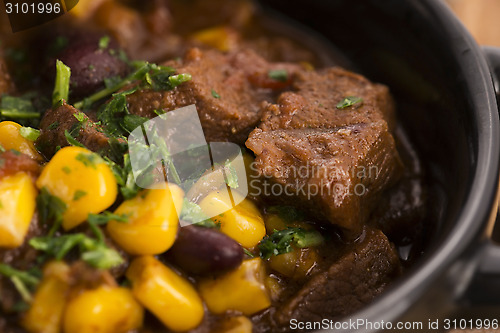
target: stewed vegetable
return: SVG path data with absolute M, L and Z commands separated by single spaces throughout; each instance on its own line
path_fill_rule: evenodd
M 261 25 L 259 11 L 250 0 L 219 0 L 163 1 L 81 0 L 73 10 L 41 28 L 18 35 L 0 30 L 0 307 L 0 331 L 37 333 L 214 332 L 218 333 L 288 331 L 290 320 L 313 321 L 320 316 L 337 320 L 370 302 L 422 253 L 421 242 L 426 202 L 421 162 L 399 129 L 389 88 L 345 69 L 327 66 L 307 43 Z

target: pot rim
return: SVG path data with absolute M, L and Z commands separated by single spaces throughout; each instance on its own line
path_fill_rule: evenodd
M 471 186 L 462 209 L 453 228 L 441 244 L 434 249 L 432 254 L 421 261 L 404 277 L 397 281 L 379 296 L 369 305 L 342 321 L 356 320 L 360 318 L 377 322 L 398 320 L 429 289 L 433 282 L 441 276 L 469 250 L 477 249 L 491 219 L 491 215 L 496 206 L 496 196 L 498 189 L 498 181 L 500 150 L 499 123 L 498 108 L 491 74 L 483 53 L 471 35 L 443 1 L 421 0 L 418 5 L 435 21 L 441 24 L 442 33 L 449 37 L 452 51 L 457 57 L 459 67 L 466 79 L 465 85 L 470 94 L 472 115 L 476 123 L 475 149 L 477 153 Z

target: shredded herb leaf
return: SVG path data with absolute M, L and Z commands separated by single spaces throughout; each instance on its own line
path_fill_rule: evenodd
M 145 122 L 150 119 L 133 114 L 126 114 L 120 123 L 121 127 L 127 132 L 130 133 L 134 130 L 139 127 Z
M 245 254 L 251 258 L 253 258 L 256 256 L 251 252 L 247 249 L 248 248 L 243 247 L 243 250 Z
M 260 256 L 264 259 L 269 259 L 271 256 L 276 255 L 275 256 L 293 251 L 293 246 L 301 248 L 316 246 L 323 242 L 323 238 L 320 233 L 314 230 L 305 230 L 301 228 L 290 227 L 279 231 L 275 230 L 271 235 L 264 237 L 258 246 L 260 252 Z
M 0 262 L 0 274 L 5 276 L 9 278 L 25 302 L 31 302 L 32 298 L 30 290 L 34 289 L 40 281 L 39 277 L 29 273 L 29 272 L 17 270 L 9 265 Z
M 51 222 L 52 226 L 47 236 L 52 236 L 59 228 L 62 222 L 63 215 L 67 208 L 67 206 L 59 197 L 51 195 L 46 187 L 42 187 L 38 196 L 36 200 L 39 217 L 42 223 L 49 224 Z
M 221 97 L 216 91 L 212 89 L 211 92 L 212 96 L 217 99 L 220 99 Z
M 69 130 L 65 130 L 64 134 L 68 143 L 69 144 L 73 146 L 85 148 L 85 146 L 74 138 L 68 131 Z
M 82 121 L 83 123 L 85 119 L 86 121 L 86 116 L 83 112 L 79 112 L 75 114 L 73 114 L 76 119 L 81 123 Z
M 101 159 L 99 155 L 92 153 L 80 153 L 74 158 L 77 160 L 82 163 L 87 167 L 92 167 L 90 168 L 96 169 L 96 165 Z
M 62 100 L 67 101 L 69 96 L 69 87 L 70 83 L 71 71 L 69 67 L 59 60 L 56 60 L 56 78 L 55 85 L 52 97 L 52 104 L 53 108 L 60 106 Z
M 87 192 L 81 190 L 77 190 L 77 192 L 76 190 L 73 197 L 73 201 L 77 201 L 83 197 L 87 195 Z
M 101 269 L 109 269 L 119 265 L 123 262 L 123 258 L 114 250 L 108 247 L 100 241 L 89 237 L 82 233 L 78 233 L 74 234 L 68 234 L 57 237 L 38 237 L 32 238 L 29 242 L 30 245 L 37 250 L 45 252 L 47 256 L 54 258 L 57 260 L 62 260 L 69 252 L 77 247 L 79 248 L 80 258 L 92 266 Z
M 21 127 L 19 130 L 19 134 L 24 138 L 30 141 L 35 141 L 40 135 L 40 130 L 35 129 L 30 127 Z
M 58 121 L 56 121 L 54 122 L 47 127 L 48 130 L 53 130 L 58 128 L 60 124 L 60 122 Z
M 111 160 L 110 158 L 106 157 L 104 159 L 112 171 L 119 186 L 120 192 L 125 200 L 130 199 L 135 197 L 142 189 L 136 185 L 129 154 L 123 154 L 123 167 Z
M 276 70 L 270 70 L 268 73 L 268 77 L 276 81 L 285 82 L 288 80 L 288 74 L 287 70 L 283 69 L 280 69 Z
M 20 97 L 16 97 L 4 94 L 1 99 L 0 108 L 0 115 L 2 118 L 15 119 L 33 119 L 40 118 L 40 113 L 36 111 L 31 100 L 28 95 Z
M 354 105 L 363 102 L 363 99 L 359 97 L 353 96 L 350 96 L 346 97 L 336 105 L 337 109 L 343 109 Z
M 215 222 L 208 217 L 202 210 L 200 206 L 192 202 L 185 198 L 184 197 L 183 205 L 180 216 L 180 220 L 181 219 L 188 222 L 194 223 L 195 225 L 209 228 L 216 228 L 219 226 Z
M 192 78 L 192 76 L 191 75 L 187 73 L 182 73 L 184 74 L 180 74 L 172 76 L 169 77 L 168 80 L 171 85 L 171 89 L 176 87 L 183 83 L 190 81 Z
M 122 215 L 115 214 L 108 211 L 106 211 L 100 214 L 94 214 L 90 213 L 88 216 L 88 222 L 92 224 L 99 225 L 104 225 L 108 223 L 110 221 L 115 221 L 123 223 L 128 223 L 129 221 L 129 216 L 125 214 L 120 214 Z
M 183 83 L 191 80 L 191 75 L 186 73 L 176 75 L 172 75 L 175 71 L 173 68 L 165 66 L 160 66 L 146 62 L 134 62 L 133 64 L 136 68 L 136 70 L 124 79 L 120 80 L 115 79 L 111 80 L 106 83 L 106 88 L 97 92 L 81 101 L 74 104 L 74 107 L 78 109 L 84 109 L 89 107 L 94 103 L 113 94 L 127 85 L 136 81 L 140 81 L 155 90 L 170 90 Z
M 225 163 L 224 168 L 224 175 L 226 183 L 228 186 L 234 189 L 239 187 L 237 171 L 236 170 L 229 160 L 228 159 Z
M 98 44 L 100 50 L 104 50 L 104 49 L 108 48 L 110 41 L 110 37 L 106 35 L 106 36 L 101 37 Z

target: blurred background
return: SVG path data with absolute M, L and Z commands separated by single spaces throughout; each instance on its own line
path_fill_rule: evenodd
M 500 0 L 446 0 L 446 1 L 476 39 L 480 45 L 500 46 Z

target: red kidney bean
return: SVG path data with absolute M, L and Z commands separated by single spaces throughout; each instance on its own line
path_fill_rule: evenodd
M 71 81 L 70 85 L 71 91 L 70 99 L 83 98 L 105 87 L 103 79 L 115 77 L 124 77 L 127 73 L 129 68 L 125 61 L 120 56 L 121 53 L 117 43 L 111 38 L 107 37 L 100 43 L 101 37 L 97 36 L 94 36 L 81 39 L 76 42 L 69 42 L 68 46 L 55 57 L 71 68 Z M 106 38 L 110 39 L 106 43 Z
M 167 257 L 174 263 L 187 272 L 201 275 L 214 274 L 220 273 L 238 267 L 242 261 L 244 253 L 240 244 L 224 234 L 214 229 L 191 225 L 180 228 L 177 239 L 172 247 L 167 253 Z

